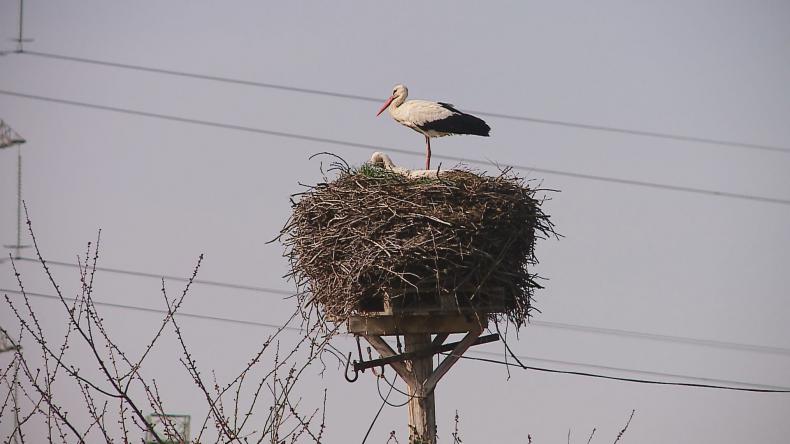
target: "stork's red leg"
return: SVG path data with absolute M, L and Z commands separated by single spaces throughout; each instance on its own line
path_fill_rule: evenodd
M 430 144 L 430 139 L 431 138 L 426 135 L 425 137 L 427 146 L 426 169 L 426 170 L 430 170 L 431 149 Z

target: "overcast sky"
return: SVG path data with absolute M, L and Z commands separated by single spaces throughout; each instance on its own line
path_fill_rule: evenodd
M 25 2 L 26 50 L 386 99 L 394 83 L 407 84 L 411 97 L 451 102 L 461 109 L 783 147 L 782 151 L 673 140 L 490 117 L 491 138 L 443 138 L 433 142 L 434 164 L 456 165 L 442 155 L 478 160 L 469 166 L 491 171 L 495 164 L 524 166 L 517 172 L 558 191 L 545 206 L 564 238 L 538 244 L 539 273 L 550 280 L 538 294 L 535 320 L 782 348 L 769 353 L 528 325 L 512 345 L 518 355 L 578 364 L 525 359 L 525 363 L 552 368 L 661 380 L 671 377 L 598 368 L 589 365 L 790 387 L 790 109 L 790 5 L 785 1 L 547 2 L 413 2 L 383 5 L 371 2 Z M 25 94 L 337 140 L 416 152 L 391 154 L 396 164 L 416 168 L 423 164 L 423 138 L 383 115 L 376 119 L 377 103 L 166 75 L 29 55 L 0 56 L 0 117 L 24 137 L 24 194 L 45 257 L 72 263 L 102 228 L 101 265 L 166 275 L 188 276 L 199 253 L 207 254 L 200 278 L 291 291 L 294 284 L 281 278 L 289 269 L 279 244 L 269 244 L 290 214 L 289 195 L 322 177 L 314 153 L 331 150 L 355 165 L 367 159 L 374 149 L 335 145 L 48 102 L 8 94 Z M 612 441 L 633 408 L 637 412 L 623 442 L 646 443 L 684 442 L 786 442 L 790 432 L 790 396 L 646 385 L 514 370 L 510 379 L 502 366 L 462 360 L 437 388 L 437 422 L 441 439 L 448 443 L 455 409 L 460 413 L 463 442 L 524 443 L 529 432 L 537 443 L 564 442 L 570 428 L 573 442 L 584 442 L 594 426 L 598 442 Z M 380 401 L 370 375 L 351 385 L 333 367 L 322 377 L 312 373 L 301 388 L 307 403 L 320 404 L 322 387 L 328 387 L 327 443 L 360 442 Z M 185 333 L 201 366 L 227 376 L 238 370 L 270 332 L 267 328 L 184 318 Z M 183 311 L 277 324 L 285 321 L 295 304 L 279 295 L 197 285 Z M 158 280 L 100 272 L 96 300 L 161 309 Z M 178 367 L 172 342 L 159 351 L 148 372 L 169 384 L 165 393 L 173 412 L 201 416 L 186 373 Z M 15 242 L 16 156 L 12 149 L 0 151 L 0 241 Z M 159 318 L 151 314 L 107 308 L 103 317 L 125 347 L 140 347 Z M 392 429 L 405 441 L 406 407 L 384 409 L 368 442 L 384 443 Z M 0 35 L 4 49 L 15 49 L 18 2 L 0 1 Z M 547 170 L 752 196 L 746 199 L 555 174 Z M 61 334 L 65 321 L 53 300 L 33 300 L 51 335 Z M 52 294 L 37 265 L 25 262 L 19 265 L 28 290 Z M 54 267 L 56 277 L 69 292 L 80 283 L 74 268 Z M 7 261 L 0 266 L 0 287 L 17 288 Z M 9 310 L 1 309 L 0 324 L 14 326 Z M 336 347 L 351 352 L 354 342 L 339 337 Z M 476 351 L 501 353 L 501 345 L 490 344 Z M 74 357 L 89 367 L 88 355 Z

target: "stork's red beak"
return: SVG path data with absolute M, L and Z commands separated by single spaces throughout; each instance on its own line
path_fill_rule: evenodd
M 379 116 L 391 103 L 395 98 L 395 96 L 394 95 L 389 97 L 381 108 L 377 113 L 376 116 Z

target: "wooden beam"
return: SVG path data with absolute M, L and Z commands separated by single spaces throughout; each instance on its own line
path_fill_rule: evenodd
M 363 335 L 390 335 L 456 333 L 463 333 L 480 328 L 484 329 L 487 325 L 487 315 L 479 312 L 465 315 L 458 314 L 448 315 L 420 315 L 398 316 L 363 316 L 359 315 L 351 316 L 348 320 L 348 332 Z
M 380 336 L 370 335 L 365 335 L 363 336 L 378 352 L 382 358 L 386 358 L 396 356 L 396 353 L 392 349 Z M 404 362 L 393 362 L 389 364 L 392 367 L 410 388 L 420 388 L 422 381 L 419 384 L 412 374 L 406 366 Z
M 477 330 L 469 331 L 462 341 L 460 341 L 453 351 L 441 363 L 425 381 L 423 385 L 423 392 L 426 394 L 431 394 L 439 381 L 460 358 L 467 349 L 474 344 L 482 332 L 482 328 Z

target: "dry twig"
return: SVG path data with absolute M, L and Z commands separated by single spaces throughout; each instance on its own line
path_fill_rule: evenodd
M 623 428 L 618 434 L 613 444 L 616 444 L 620 439 L 626 431 L 634 415 L 635 411 L 636 410 L 632 410 L 632 411 L 627 422 Z

